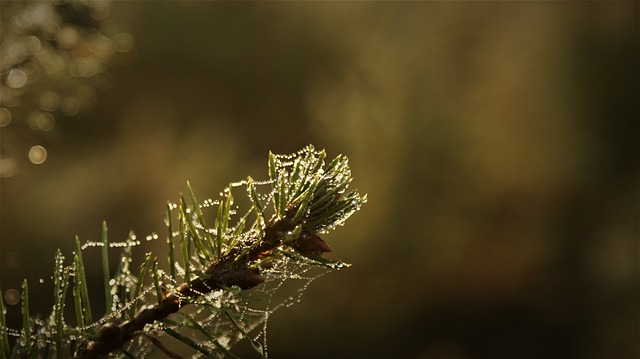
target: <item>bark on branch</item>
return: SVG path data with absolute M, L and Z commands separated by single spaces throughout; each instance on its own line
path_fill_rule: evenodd
M 282 235 L 294 229 L 294 225 L 284 220 L 279 221 L 275 220 L 269 223 L 265 229 L 261 244 L 242 257 L 236 258 L 233 252 L 219 261 L 212 264 L 206 271 L 209 277 L 193 279 L 190 285 L 182 284 L 176 290 L 165 295 L 161 303 L 140 312 L 131 320 L 119 325 L 112 323 L 105 324 L 101 329 L 97 338 L 88 344 L 83 356 L 85 358 L 99 358 L 120 349 L 148 324 L 164 320 L 171 314 L 175 313 L 182 307 L 191 303 L 180 299 L 185 297 L 194 298 L 212 291 L 237 285 L 244 290 L 252 288 L 262 283 L 264 279 L 257 270 L 249 268 L 249 263 L 265 253 L 270 251 L 282 244 L 280 239 Z M 301 236 L 302 240 L 294 241 L 291 246 L 301 251 L 314 250 L 318 252 L 326 252 L 331 250 L 317 235 Z

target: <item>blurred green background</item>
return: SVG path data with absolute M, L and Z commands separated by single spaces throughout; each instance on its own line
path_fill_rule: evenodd
M 28 139 L 47 148 L 47 161 L 39 165 L 23 162 L 16 173 L 1 181 L 1 290 L 18 289 L 23 277 L 29 279 L 34 311 L 50 311 L 51 284 L 37 281 L 50 276 L 56 247 L 71 255 L 75 234 L 82 240 L 99 240 L 101 220 L 107 220 L 112 241 L 124 240 L 131 229 L 141 236 L 165 231 L 163 217 L 166 200 L 175 201 L 189 179 L 200 198 L 213 197 L 229 182 L 247 177 L 266 179 L 267 153 L 291 153 L 310 143 L 327 150 L 330 157 L 342 153 L 349 157 L 355 179 L 352 187 L 369 194 L 369 202 L 342 227 L 325 238 L 335 251 L 328 257 L 354 263 L 352 267 L 315 280 L 299 304 L 276 313 L 268 322 L 269 353 L 272 358 L 639 358 L 638 180 L 639 2 L 632 2 L 143 2 L 112 2 L 109 23 L 134 38 L 134 49 L 113 57 L 110 88 L 97 92 L 97 101 L 56 125 L 56 138 Z M 19 328 L 19 304 L 8 307 L 8 319 Z M 90 275 L 101 284 L 98 256 Z M 17 119 L 1 130 L 4 138 Z

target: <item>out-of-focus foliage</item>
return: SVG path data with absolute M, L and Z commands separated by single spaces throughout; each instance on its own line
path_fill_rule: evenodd
M 111 75 L 104 70 L 115 53 L 129 51 L 134 43 L 130 34 L 118 31 L 117 25 L 112 21 L 102 21 L 108 16 L 110 9 L 110 0 L 40 0 L 36 1 L 5 1 L 1 3 L 0 36 L 1 41 L 0 54 L 1 78 L 0 109 L 0 126 L 2 130 L 2 144 L 0 178 L 14 176 L 28 155 L 29 162 L 40 165 L 46 161 L 48 145 L 63 142 L 65 130 L 55 123 L 63 119 L 76 116 L 82 108 L 96 101 L 96 91 L 109 88 L 112 82 Z M 69 120 L 69 127 L 74 127 L 74 123 Z
M 161 232 L 162 205 L 188 180 L 203 193 L 214 193 L 231 179 L 260 171 L 265 151 L 287 153 L 309 142 L 349 156 L 357 187 L 370 195 L 370 204 L 331 242 L 334 250 L 354 265 L 332 280 L 316 281 L 299 305 L 269 322 L 270 352 L 276 358 L 370 357 L 529 358 L 551 357 L 578 358 L 637 357 L 638 319 L 638 77 L 638 2 L 454 2 L 348 2 L 306 3 L 118 2 L 111 5 L 110 18 L 126 27 L 137 45 L 112 73 L 114 85 L 71 125 L 66 140 L 50 148 L 45 166 L 25 166 L 19 175 L 2 180 L 2 290 L 17 295 L 23 277 L 36 284 L 54 263 L 48 258 L 57 246 L 70 253 L 72 236 L 99 239 L 99 224 L 106 218 L 113 236 L 124 240 L 130 228 L 139 233 Z M 7 320 L 20 324 L 19 304 L 9 305 Z M 53 291 L 45 285 L 29 287 L 30 297 Z M 88 276 L 102 273 L 86 266 Z M 292 337 L 302 326 L 306 335 Z

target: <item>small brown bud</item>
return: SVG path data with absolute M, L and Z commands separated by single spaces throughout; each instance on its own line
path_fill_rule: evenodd
M 162 295 L 164 300 L 169 293 L 169 291 L 167 287 L 165 282 L 163 281 L 161 281 L 160 284 Z
M 183 294 L 189 289 L 189 287 L 186 283 L 182 283 L 176 290 L 176 292 Z
M 291 247 L 295 249 L 303 254 L 317 254 L 319 255 L 326 252 L 332 252 L 331 248 L 328 245 L 324 240 L 314 233 L 307 232 L 302 234 L 299 238 L 291 243 Z
M 231 285 L 236 285 L 240 287 L 240 288 L 244 290 L 252 288 L 264 282 L 265 278 L 258 272 L 246 269 L 236 273 L 232 279 L 227 283 Z
M 103 342 L 108 342 L 119 339 L 120 334 L 120 328 L 117 324 L 113 323 L 106 323 L 101 327 L 100 332 L 100 337 Z

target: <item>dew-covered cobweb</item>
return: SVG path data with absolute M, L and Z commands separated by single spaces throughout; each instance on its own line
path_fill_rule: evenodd
M 249 290 L 242 290 L 237 287 L 213 290 L 196 297 L 181 297 L 181 302 L 191 304 L 182 307 L 178 312 L 147 326 L 119 350 L 110 353 L 112 358 L 144 358 L 170 356 L 178 352 L 181 357 L 199 358 L 234 357 L 233 347 L 243 340 L 259 357 L 268 357 L 268 320 L 276 311 L 299 302 L 308 286 L 319 277 L 348 265 L 341 262 L 316 260 L 302 256 L 287 248 L 280 248 L 268 264 L 260 267 L 260 273 L 265 279 L 263 283 Z M 108 323 L 122 324 L 144 309 L 158 304 L 159 282 L 163 292 L 172 292 L 185 281 L 187 274 L 193 278 L 204 273 L 208 264 L 198 255 L 194 243 L 188 241 L 189 234 L 187 225 L 180 226 L 180 221 L 190 221 L 198 233 L 216 236 L 219 229 L 215 225 L 205 227 L 197 217 L 193 205 L 181 213 L 192 213 L 191 218 L 182 217 L 179 208 L 182 202 L 168 204 L 166 221 L 168 229 L 167 234 L 152 234 L 141 238 L 132 233 L 124 241 L 93 241 L 81 242 L 81 253 L 84 258 L 99 258 L 106 243 L 110 256 L 119 255 L 118 268 L 110 268 L 109 287 L 112 305 L 109 313 L 105 314 L 93 305 L 94 319 L 80 326 L 75 318 L 63 318 L 61 328 L 55 313 L 72 313 L 74 304 L 73 284 L 76 276 L 76 267 L 61 255 L 56 256 L 58 282 L 56 295 L 67 299 L 54 305 L 51 315 L 43 319 L 31 319 L 32 341 L 47 355 L 53 355 L 56 349 L 55 342 L 61 338 L 65 355 L 73 353 L 95 338 L 101 327 Z M 199 205 L 203 217 L 213 224 L 219 209 L 233 192 L 233 202 L 226 234 L 235 236 L 237 247 L 245 239 L 254 237 L 264 229 L 265 219 L 272 215 L 268 210 L 273 198 L 273 180 L 259 181 L 249 179 L 232 183 L 216 198 L 204 200 Z M 174 271 L 169 270 L 171 261 L 164 258 L 158 258 L 155 278 L 151 269 L 141 280 L 141 263 L 135 263 L 132 258 L 133 251 L 142 252 L 149 241 L 165 241 L 174 247 Z M 22 357 L 25 340 L 22 330 L 3 327 L 9 336 L 17 337 L 12 357 Z M 282 167 L 292 166 L 294 156 L 317 154 L 311 146 L 290 156 L 277 155 L 278 165 Z M 263 216 L 246 208 L 252 207 L 251 190 L 265 209 Z M 101 286 L 102 278 L 89 278 L 88 283 L 93 290 Z M 189 262 L 185 264 L 181 250 L 186 245 Z M 354 211 L 335 221 L 338 226 Z M 58 328 L 63 329 L 64 335 L 58 336 Z

